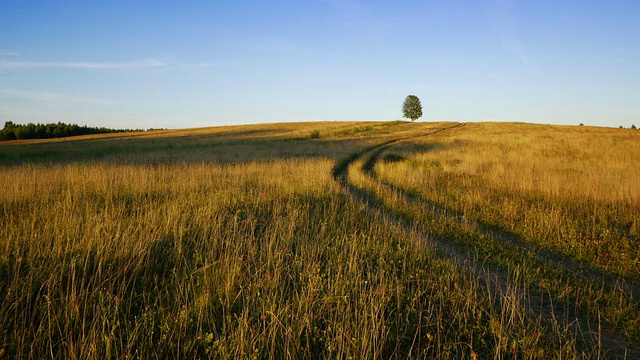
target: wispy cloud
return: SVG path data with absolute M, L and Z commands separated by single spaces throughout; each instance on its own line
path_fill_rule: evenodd
M 10 89 L 0 89 L 0 97 L 8 97 L 16 99 L 50 102 L 64 103 L 87 104 L 87 105 L 92 104 L 96 105 L 100 104 L 104 105 L 117 104 L 121 103 L 120 101 L 109 99 L 95 97 L 77 96 L 54 92 L 40 91 L 30 91 Z
M 156 60 L 144 60 L 146 61 L 130 62 L 51 62 L 29 61 L 0 61 L 0 71 L 5 70 L 41 69 L 53 68 L 64 69 L 76 69 L 99 70 L 120 69 L 124 70 L 128 69 L 151 68 L 157 68 L 165 66 L 163 62 Z
M 20 53 L 16 51 L 14 51 L 0 50 L 0 57 L 5 57 L 20 56 Z
M 534 62 L 527 52 L 525 47 L 519 39 L 516 29 L 515 9 L 518 2 L 517 0 L 494 0 L 490 3 L 491 7 L 488 13 L 489 18 L 493 27 L 499 38 L 504 49 L 522 63 L 522 64 L 528 71 L 536 76 L 541 75 Z

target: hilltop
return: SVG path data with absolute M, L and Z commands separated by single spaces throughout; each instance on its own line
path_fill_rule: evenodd
M 515 123 L 413 123 L 393 121 L 289 123 L 134 132 L 0 143 L 0 273 L 0 353 L 13 357 L 107 358 L 125 357 L 268 358 L 501 358 L 632 358 L 640 355 L 640 152 L 640 133 L 636 130 Z

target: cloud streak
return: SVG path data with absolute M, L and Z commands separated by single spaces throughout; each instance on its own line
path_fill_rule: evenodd
M 101 70 L 124 70 L 131 69 L 154 68 L 160 68 L 166 65 L 162 62 L 157 60 L 144 60 L 146 61 L 130 62 L 63 62 L 50 62 L 28 61 L 0 61 L 0 71 L 5 70 L 51 69 L 68 69 Z
M 21 54 L 18 52 L 14 51 L 10 51 L 0 50 L 0 56 L 5 57 L 11 57 L 18 56 Z
M 43 91 L 30 91 L 10 89 L 0 89 L 0 97 L 8 97 L 18 99 L 37 101 L 54 102 L 63 103 L 92 104 L 99 105 L 97 104 L 107 105 L 120 104 L 121 102 L 114 100 L 102 98 L 69 95 L 60 93 Z
M 526 50 L 524 45 L 519 39 L 516 29 L 515 9 L 518 2 L 517 0 L 495 0 L 491 2 L 492 7 L 489 13 L 490 20 L 495 32 L 497 33 L 502 46 L 504 50 L 516 58 L 528 71 L 536 76 L 540 76 L 540 72 Z

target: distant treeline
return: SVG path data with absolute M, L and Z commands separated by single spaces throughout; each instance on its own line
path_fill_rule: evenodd
M 132 131 L 134 130 L 117 130 L 101 127 L 99 128 L 83 126 L 79 126 L 75 124 L 66 124 L 61 122 L 46 124 L 36 124 L 30 123 L 26 125 L 16 124 L 8 120 L 0 132 L 0 141 L 5 140 L 38 139 L 56 138 L 82 135 L 111 133 Z

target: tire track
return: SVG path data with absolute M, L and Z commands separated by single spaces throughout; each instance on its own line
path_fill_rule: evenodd
M 394 185 L 388 182 L 379 180 L 375 173 L 374 168 L 381 154 L 395 144 L 389 144 L 379 148 L 372 152 L 362 169 L 374 181 L 385 186 L 411 203 L 430 207 L 436 215 L 453 221 L 457 224 L 511 246 L 526 253 L 539 261 L 561 270 L 566 273 L 586 281 L 603 285 L 607 291 L 622 291 L 638 301 L 640 300 L 640 288 L 636 280 L 629 277 L 619 276 L 601 271 L 575 259 L 567 257 L 526 241 L 521 237 L 512 232 L 466 217 L 457 212 Z
M 350 194 L 355 201 L 365 206 L 366 211 L 379 221 L 395 224 L 411 238 L 421 244 L 427 244 L 432 247 L 437 256 L 459 264 L 486 285 L 493 295 L 505 301 L 515 298 L 534 320 L 539 319 L 551 326 L 572 334 L 584 349 L 595 348 L 602 357 L 611 358 L 640 358 L 640 345 L 635 341 L 625 341 L 593 321 L 588 321 L 578 314 L 575 308 L 563 304 L 550 295 L 529 292 L 527 287 L 513 282 L 508 271 L 503 270 L 494 265 L 481 262 L 467 249 L 454 243 L 448 239 L 428 233 L 423 229 L 416 227 L 413 221 L 405 216 L 387 207 L 379 197 L 371 191 L 355 186 L 348 181 L 349 166 L 359 160 L 365 160 L 362 171 L 373 180 L 387 187 L 377 179 L 373 173 L 373 167 L 383 151 L 402 142 L 419 137 L 429 136 L 445 131 L 449 131 L 464 127 L 464 122 L 453 126 L 437 129 L 430 133 L 394 139 L 370 147 L 352 155 L 338 163 L 334 168 L 332 175 L 345 191 Z M 453 220 L 477 231 L 538 255 L 546 262 L 569 271 L 579 265 L 557 258 L 549 252 L 545 252 L 515 237 L 500 233 L 480 223 L 470 222 L 461 216 L 441 207 L 435 207 L 439 215 Z M 590 281 L 602 280 L 604 275 L 582 270 L 581 275 Z M 434 205 L 404 191 L 400 191 L 396 193 L 412 202 L 419 202 Z

